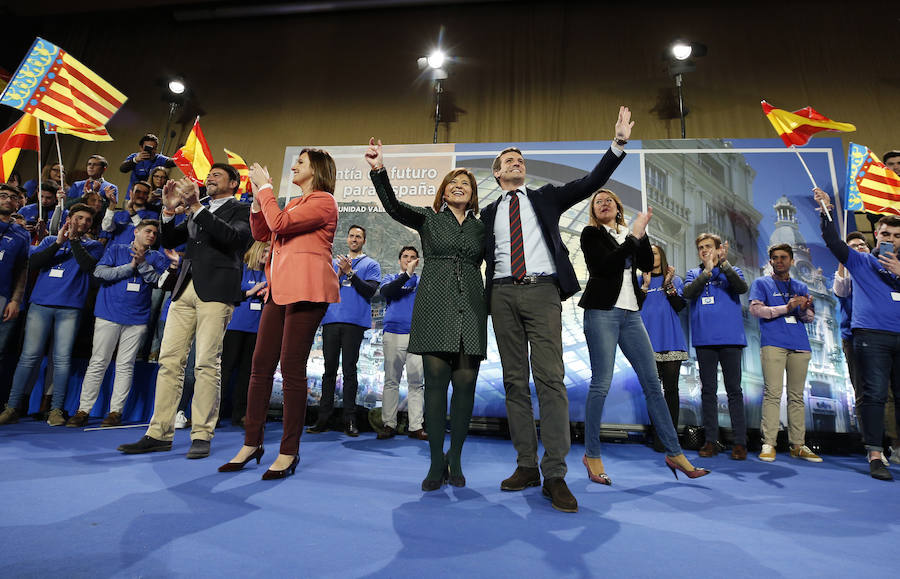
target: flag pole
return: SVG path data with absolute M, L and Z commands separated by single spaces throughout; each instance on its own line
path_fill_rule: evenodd
M 43 121 L 37 119 L 37 133 L 38 131 L 37 140 L 37 165 L 36 186 L 35 190 L 38 203 L 40 202 L 40 186 L 42 179 L 42 166 L 41 143 L 41 138 L 42 132 L 41 128 Z
M 806 163 L 799 152 L 793 144 L 790 148 L 793 152 L 794 151 L 804 168 L 814 188 L 819 188 L 811 172 Z M 829 221 L 833 221 L 832 220 L 830 213 L 824 203 L 825 202 L 820 201 L 820 205 L 822 208 Z

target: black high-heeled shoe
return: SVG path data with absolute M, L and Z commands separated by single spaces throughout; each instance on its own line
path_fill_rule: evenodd
M 429 479 L 427 478 L 422 481 L 421 487 L 422 491 L 429 492 L 440 489 L 449 477 L 449 466 L 446 455 L 444 455 L 444 460 L 441 474 L 439 479 Z
M 294 474 L 299 462 L 299 455 L 296 454 L 291 464 L 286 468 L 282 470 L 275 470 L 269 469 L 261 476 L 262 480 L 272 480 L 281 479 Z
M 234 472 L 242 470 L 251 460 L 255 459 L 258 465 L 264 453 L 264 446 L 259 446 L 251 455 L 242 462 L 229 462 L 224 464 L 218 468 L 218 472 Z
M 445 454 L 444 459 L 445 468 L 444 475 L 449 484 L 455 487 L 464 487 L 466 484 L 466 480 L 464 475 L 457 476 L 452 474 L 449 463 L 448 455 Z

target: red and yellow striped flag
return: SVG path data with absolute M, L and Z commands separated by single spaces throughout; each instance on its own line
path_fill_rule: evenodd
M 126 100 L 126 96 L 61 48 L 38 37 L 0 96 L 0 103 L 23 111 L 45 121 L 58 125 L 61 131 L 92 141 L 112 140 L 104 127 Z
M 856 186 L 863 204 L 863 210 L 869 213 L 882 214 L 900 215 L 900 177 L 878 160 L 876 156 L 870 152 L 855 178 Z
M 0 134 L 0 183 L 6 183 L 16 164 L 20 151 L 24 149 L 37 151 L 39 144 L 38 121 L 34 116 L 26 113 L 15 123 Z
M 184 146 L 173 155 L 173 160 L 179 168 L 186 176 L 199 185 L 204 184 L 213 163 L 213 156 L 199 124 L 199 117 L 197 117 Z
M 249 176 L 249 169 L 246 163 L 241 156 L 227 149 L 224 149 L 227 157 L 227 163 L 237 169 L 240 176 L 240 185 L 235 197 L 239 199 L 245 192 L 249 193 L 251 190 Z
M 787 147 L 805 145 L 814 134 L 823 131 L 850 132 L 855 131 L 856 127 L 852 124 L 834 121 L 822 115 L 810 106 L 791 112 L 773 107 L 763 99 L 761 105 L 765 115 Z

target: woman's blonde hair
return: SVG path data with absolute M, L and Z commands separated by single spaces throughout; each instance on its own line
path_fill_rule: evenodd
M 243 260 L 249 269 L 259 271 L 263 269 L 259 264 L 260 259 L 265 250 L 269 245 L 269 241 L 255 241 L 245 253 Z

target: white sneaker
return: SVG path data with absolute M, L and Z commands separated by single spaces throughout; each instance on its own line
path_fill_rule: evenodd
M 759 460 L 767 462 L 774 462 L 776 457 L 776 453 L 775 449 L 772 445 L 764 444 L 763 443 L 762 450 L 759 455 Z
M 176 415 L 174 425 L 174 429 L 182 429 L 186 428 L 189 423 L 184 411 L 179 410 Z
M 892 452 L 889 461 L 895 464 L 900 464 L 900 446 L 895 446 L 891 448 Z M 888 461 L 883 458 L 886 467 L 888 465 Z

